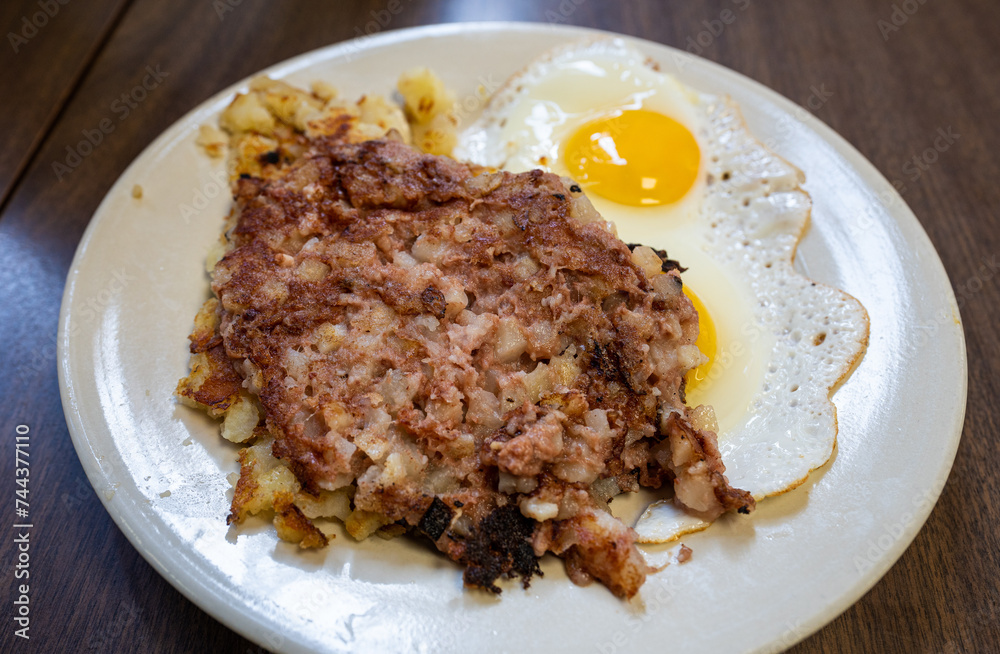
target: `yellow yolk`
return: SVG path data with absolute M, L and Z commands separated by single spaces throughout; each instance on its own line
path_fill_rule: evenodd
M 704 355 L 708 357 L 708 361 L 689 371 L 686 375 L 686 390 L 689 392 L 699 384 L 708 378 L 708 374 L 716 358 L 718 349 L 716 330 L 710 315 L 702 302 L 688 287 L 684 286 L 683 291 L 691 301 L 699 317 L 699 333 L 695 344 Z
M 696 139 L 688 129 L 673 119 L 658 113 L 642 109 L 617 112 L 586 124 L 574 133 L 565 146 L 563 158 L 570 176 L 593 192 L 618 203 L 635 206 L 652 206 L 672 203 L 683 197 L 693 185 L 697 177 L 700 164 L 700 152 Z

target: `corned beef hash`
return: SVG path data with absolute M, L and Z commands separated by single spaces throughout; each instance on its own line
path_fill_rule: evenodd
M 611 514 L 607 501 L 623 492 L 663 488 L 688 519 L 706 525 L 725 512 L 749 513 L 763 496 L 728 482 L 711 407 L 685 405 L 688 375 L 708 360 L 698 348 L 699 316 L 681 281 L 683 269 L 662 250 L 623 242 L 585 194 L 589 186 L 553 166 L 511 173 L 501 163 L 469 164 L 448 157 L 457 142 L 454 98 L 431 72 L 419 69 L 403 75 L 398 87 L 403 107 L 373 94 L 348 103 L 322 83 L 307 92 L 261 77 L 233 101 L 216 128 L 204 127 L 198 141 L 213 157 L 228 153 L 235 200 L 222 237 L 208 259 L 213 295 L 199 312 L 190 338 L 191 374 L 178 384 L 178 398 L 223 419 L 222 436 L 242 445 L 229 522 L 239 524 L 251 515 L 272 516 L 279 537 L 306 547 L 324 547 L 336 534 L 328 518 L 341 520 L 351 537 L 416 535 L 464 567 L 464 583 L 498 593 L 497 579 L 518 576 L 526 586 L 548 551 L 562 558 L 573 582 L 597 579 L 620 598 L 633 597 L 651 571 L 637 547 L 637 532 Z M 662 541 L 686 530 L 670 524 Z

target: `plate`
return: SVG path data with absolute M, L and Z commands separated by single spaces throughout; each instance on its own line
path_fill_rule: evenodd
M 951 469 L 964 418 L 967 379 L 964 339 L 958 309 L 946 274 L 926 234 L 895 190 L 857 151 L 808 112 L 766 88 L 722 67 L 651 42 L 627 39 L 691 87 L 737 99 L 754 134 L 805 173 L 814 205 L 812 225 L 799 250 L 797 266 L 807 275 L 857 296 L 871 314 L 871 344 L 859 367 L 835 395 L 841 429 L 835 458 L 794 491 L 763 502 L 750 520 L 722 520 L 705 532 L 685 537 L 694 559 L 649 577 L 637 601 L 622 603 L 599 585 L 575 587 L 552 556 L 543 561 L 544 576 L 526 590 L 510 581 L 499 599 L 462 588 L 460 568 L 417 541 L 371 539 L 357 544 L 342 531 L 324 552 L 304 552 L 279 540 L 263 520 L 235 531 L 226 527 L 228 474 L 237 470 L 235 447 L 221 441 L 215 421 L 174 402 L 171 392 L 187 370 L 186 334 L 209 291 L 203 263 L 230 203 L 222 161 L 207 158 L 194 144 L 198 126 L 213 120 L 246 81 L 218 93 L 161 134 L 126 170 L 99 207 L 75 255 L 62 303 L 59 340 L 60 386 L 70 434 L 89 479 L 117 525 L 152 566 L 186 596 L 224 624 L 269 649 L 286 652 L 343 651 L 595 650 L 606 654 L 680 643 L 689 651 L 771 652 L 790 646 L 829 622 L 870 588 L 906 549 L 930 512 Z M 540 52 L 563 42 L 605 33 L 580 28 L 507 23 L 443 25 L 384 33 L 305 54 L 262 72 L 298 84 L 327 79 L 346 97 L 391 90 L 399 73 L 416 64 L 431 66 L 457 94 L 469 119 L 479 110 L 480 98 Z M 651 556 L 667 556 L 671 546 L 650 547 Z M 935 384 L 925 384 L 926 370 L 935 370 Z

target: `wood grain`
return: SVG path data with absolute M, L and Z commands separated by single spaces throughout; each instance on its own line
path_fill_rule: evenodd
M 14 185 L 47 134 L 123 12 L 128 0 L 96 0 L 86 3 L 69 3 L 65 0 L 16 0 L 0 4 L 0 25 L 6 26 L 6 44 L 0 48 L 0 99 L 0 121 L 6 128 L 0 132 L 0 150 L 6 155 L 0 158 L 0 208 L 5 203 Z
M 898 30 L 880 30 L 880 20 L 892 25 L 894 3 L 857 0 L 828 3 L 728 0 L 694 3 L 646 1 L 604 2 L 435 0 L 407 3 L 387 29 L 458 20 L 519 20 L 564 22 L 604 28 L 692 50 L 767 85 L 802 105 L 820 89 L 826 99 L 814 113 L 858 148 L 888 179 L 903 182 L 904 196 L 937 247 L 961 303 L 971 367 L 966 427 L 951 477 L 925 527 L 900 560 L 870 592 L 830 624 L 795 647 L 794 652 L 910 652 L 947 653 L 1000 651 L 1000 472 L 999 347 L 995 332 L 1000 319 L 997 267 L 1000 262 L 998 115 L 1000 108 L 1000 4 L 987 0 L 895 3 L 914 12 L 897 15 Z M 88 62 L 85 47 L 109 20 L 114 3 L 89 4 L 64 34 L 55 20 L 29 47 L 57 37 L 68 42 L 45 50 L 47 69 L 22 54 L 0 68 L 0 91 L 6 102 L 18 88 L 24 106 L 5 107 L 8 128 L 0 138 L 9 155 L 33 151 L 24 143 L 39 142 L 0 218 L 0 334 L 19 347 L 4 349 L 5 382 L 0 388 L 2 434 L 9 439 L 18 423 L 32 428 L 33 575 L 37 574 L 32 641 L 24 643 L 5 625 L 0 640 L 2 651 L 245 652 L 258 649 L 205 614 L 157 575 L 120 533 L 87 483 L 66 431 L 55 372 L 55 324 L 65 276 L 80 236 L 103 195 L 129 162 L 161 131 L 217 90 L 266 66 L 305 51 L 355 36 L 385 2 L 242 2 L 220 16 L 211 2 L 133 0 Z M 52 169 L 86 131 L 108 119 L 115 128 L 61 180 Z M 111 103 L 142 82 L 149 65 L 167 75 L 127 117 L 110 109 Z M 923 169 L 915 164 L 933 144 L 939 128 L 960 136 Z M 12 25 L 33 3 L 4 4 L 0 17 Z M 727 9 L 737 17 L 716 36 L 702 36 Z M 7 537 L 0 548 L 6 575 L 15 550 Z M 60 96 L 68 99 L 50 126 L 43 119 Z M 2 457 L 4 479 L 13 479 L 13 457 Z M 0 163 L 0 189 L 16 169 Z

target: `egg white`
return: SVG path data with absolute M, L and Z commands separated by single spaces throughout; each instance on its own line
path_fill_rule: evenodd
M 664 249 L 687 269 L 682 280 L 701 298 L 716 327 L 719 352 L 706 380 L 689 392 L 688 403 L 713 405 L 719 421 L 719 444 L 729 482 L 761 499 L 793 488 L 831 457 L 837 434 L 836 411 L 829 394 L 864 351 L 868 333 L 867 315 L 860 303 L 840 291 L 811 282 L 792 268 L 795 248 L 807 225 L 810 209 L 809 196 L 801 190 L 802 173 L 766 149 L 749 132 L 733 102 L 693 91 L 651 66 L 646 57 L 617 38 L 566 46 L 539 58 L 511 80 L 492 98 L 482 117 L 460 135 L 456 157 L 518 173 L 536 167 L 567 175 L 559 147 L 581 126 L 612 111 L 643 108 L 669 116 L 687 127 L 695 136 L 701 152 L 701 169 L 695 186 L 677 203 L 652 207 L 625 206 L 588 193 L 597 211 L 615 224 L 622 240 Z M 641 542 L 663 542 L 708 525 L 667 500 L 652 504 L 635 524 Z

